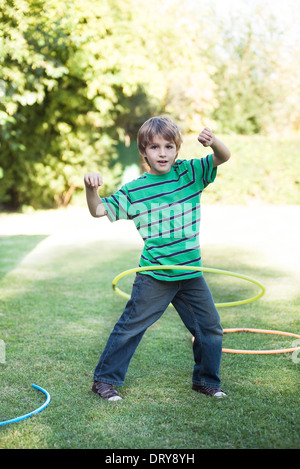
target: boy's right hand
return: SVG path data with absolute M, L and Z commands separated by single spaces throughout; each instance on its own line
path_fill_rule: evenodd
M 84 180 L 86 187 L 91 187 L 97 189 L 101 186 L 103 185 L 103 179 L 101 174 L 99 173 L 89 173 L 84 176 Z

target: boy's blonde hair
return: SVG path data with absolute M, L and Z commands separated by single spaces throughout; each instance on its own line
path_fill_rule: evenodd
M 167 117 L 152 117 L 143 124 L 139 130 L 137 137 L 138 148 L 140 153 L 144 156 L 147 145 L 151 144 L 155 136 L 160 135 L 166 140 L 175 143 L 177 152 L 178 152 L 181 146 L 182 142 L 182 136 L 180 130 L 176 124 L 172 120 Z

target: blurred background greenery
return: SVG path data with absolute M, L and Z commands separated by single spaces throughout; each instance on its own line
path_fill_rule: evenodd
M 185 141 L 181 156 L 189 158 L 205 154 L 205 150 L 197 142 L 197 135 L 206 124 L 229 145 L 233 156 L 229 168 L 221 172 L 217 190 L 208 192 L 207 199 L 213 203 L 247 203 L 253 199 L 268 203 L 299 204 L 299 138 L 300 120 L 299 93 L 300 60 L 299 33 L 299 3 L 289 0 L 277 12 L 278 1 L 240 1 L 237 8 L 221 9 L 229 1 L 177 0 L 77 0 L 60 2 L 56 0 L 0 0 L 0 207 L 4 210 L 21 210 L 29 206 L 35 209 L 60 207 L 79 201 L 83 194 L 83 176 L 85 172 L 102 171 L 105 183 L 101 195 L 107 195 L 113 191 L 128 177 L 142 170 L 136 146 L 136 133 L 141 124 L 151 116 L 160 114 L 169 115 L 181 126 Z

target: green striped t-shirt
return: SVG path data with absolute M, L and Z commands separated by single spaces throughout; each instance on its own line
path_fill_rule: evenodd
M 213 155 L 208 155 L 204 158 L 187 160 L 177 160 L 169 172 L 163 175 L 152 175 L 146 172 L 138 178 L 124 185 L 114 194 L 109 197 L 102 198 L 109 220 L 113 222 L 120 219 L 132 219 L 138 231 L 144 241 L 144 247 L 140 260 L 140 267 L 148 266 L 181 265 L 202 267 L 199 239 L 200 217 L 200 200 L 202 192 L 207 185 L 215 180 L 217 169 L 213 167 Z M 148 271 L 142 272 L 160 280 L 172 281 L 191 278 L 202 275 L 202 271 L 183 270 L 171 269 Z

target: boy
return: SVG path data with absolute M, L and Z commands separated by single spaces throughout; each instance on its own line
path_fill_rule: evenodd
M 144 123 L 138 133 L 138 147 L 141 154 L 145 159 L 150 169 L 137 179 L 125 185 L 112 196 L 101 199 L 96 191 L 103 183 L 101 173 L 86 174 L 84 179 L 88 206 L 92 216 L 97 217 L 108 216 L 111 222 L 122 218 L 133 220 L 145 244 L 140 260 L 140 266 L 183 265 L 182 270 L 156 270 L 137 273 L 130 298 L 121 317 L 115 325 L 95 370 L 92 391 L 108 401 L 121 400 L 120 396 L 113 386 L 123 385 L 129 363 L 144 333 L 149 326 L 158 320 L 170 303 L 175 307 L 185 325 L 194 337 L 193 350 L 195 363 L 192 380 L 192 390 L 219 398 L 227 395 L 220 388 L 219 370 L 222 351 L 222 337 L 223 333 L 218 312 L 215 307 L 212 297 L 201 271 L 184 270 L 184 265 L 201 267 L 201 256 L 199 243 L 200 199 L 203 189 L 216 178 L 216 167 L 229 159 L 230 151 L 207 127 L 200 133 L 198 139 L 203 146 L 212 148 L 213 154 L 201 159 L 177 160 L 178 152 L 183 140 L 179 129 L 169 118 L 154 117 Z

